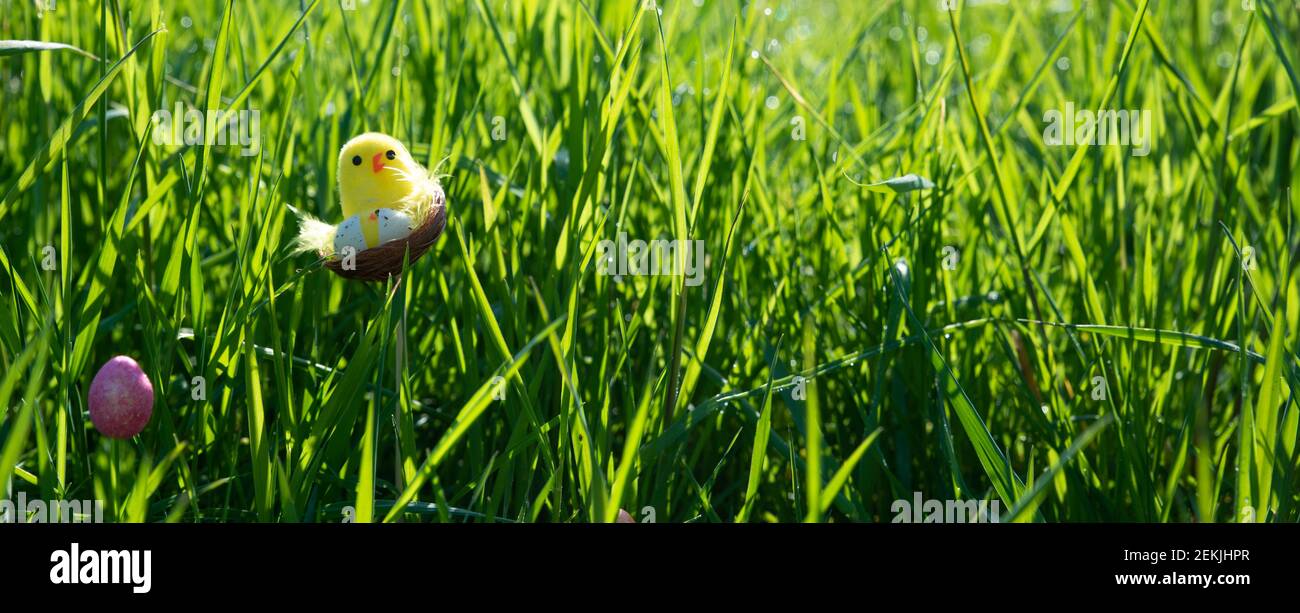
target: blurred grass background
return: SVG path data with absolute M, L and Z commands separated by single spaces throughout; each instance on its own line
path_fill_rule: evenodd
M 914 497 L 1000 501 L 1003 521 L 1297 521 L 1297 501 L 1297 238 L 1293 232 L 1300 18 L 1294 0 L 968 1 L 949 13 L 941 1 L 314 1 L 0 0 L 0 40 L 12 41 L 0 49 L 0 483 L 14 496 L 107 500 L 110 519 L 131 521 L 613 521 L 621 507 L 641 521 L 891 521 L 891 502 Z M 367 129 L 391 132 L 444 177 L 451 222 L 436 247 L 388 286 L 344 282 L 291 248 L 298 210 L 338 222 L 335 164 L 340 144 Z M 152 422 L 137 438 L 113 444 L 92 429 L 84 397 L 97 368 L 115 354 L 130 354 L 149 372 L 157 395 Z M 621 232 L 642 240 L 688 238 L 706 242 L 705 283 L 691 288 L 678 277 L 597 275 L 596 244 Z M 1149 156 L 1125 148 L 1048 146 L 1043 113 L 1067 107 L 1150 111 L 1155 129 Z M 242 126 L 240 111 L 258 112 L 256 156 L 217 142 L 155 144 L 151 114 L 179 103 Z M 925 178 L 894 188 L 879 183 L 912 174 Z

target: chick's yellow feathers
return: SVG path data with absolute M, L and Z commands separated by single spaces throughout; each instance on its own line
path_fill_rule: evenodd
M 411 156 L 405 147 L 393 137 L 380 133 L 370 132 L 354 137 L 342 147 L 338 160 L 338 178 L 342 209 L 345 218 L 355 215 L 365 216 L 379 208 L 403 209 L 402 203 L 417 195 L 421 188 L 420 184 L 428 179 L 427 173 Z

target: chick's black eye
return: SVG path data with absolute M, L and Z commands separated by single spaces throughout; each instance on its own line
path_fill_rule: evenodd
M 354 166 L 360 166 L 362 162 L 362 160 L 361 156 L 357 155 L 352 158 L 352 162 Z
M 394 151 L 389 149 L 386 153 L 386 158 L 389 160 L 394 160 L 396 156 Z

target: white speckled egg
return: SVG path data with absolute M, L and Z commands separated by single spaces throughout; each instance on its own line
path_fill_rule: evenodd
M 407 214 L 388 208 L 380 208 L 376 211 L 378 216 L 378 241 L 381 245 L 391 241 L 405 238 L 411 234 L 411 219 Z
M 355 253 L 359 253 L 367 248 L 360 221 L 359 216 L 355 215 L 345 220 L 337 226 L 334 242 L 334 250 L 337 257 L 343 257 L 345 247 L 352 247 Z

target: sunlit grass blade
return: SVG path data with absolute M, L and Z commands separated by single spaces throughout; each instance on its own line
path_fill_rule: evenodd
M 394 503 L 393 507 L 385 517 L 384 522 L 390 522 L 398 516 L 403 508 L 415 497 L 419 490 L 428 480 L 449 451 L 465 434 L 468 429 L 483 413 L 493 398 L 493 394 L 506 379 L 516 374 L 534 348 L 563 323 L 562 317 L 547 325 L 498 371 L 498 375 L 485 381 L 475 392 L 459 412 L 452 426 L 441 438 L 421 467 L 416 476 Z

